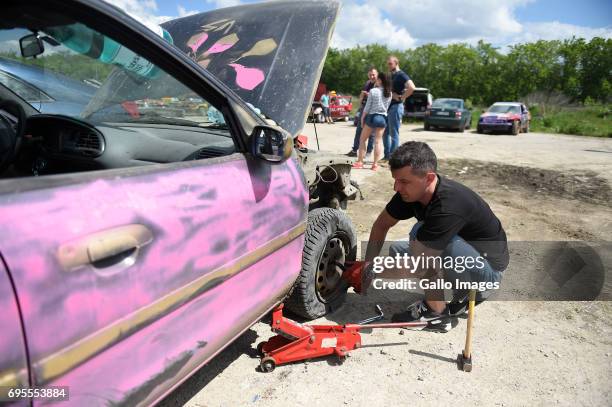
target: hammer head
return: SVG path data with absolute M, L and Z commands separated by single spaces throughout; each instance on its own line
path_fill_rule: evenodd
M 470 357 L 465 357 L 462 351 L 457 357 L 457 361 L 459 369 L 465 372 L 471 372 L 472 370 L 472 355 L 468 356 Z

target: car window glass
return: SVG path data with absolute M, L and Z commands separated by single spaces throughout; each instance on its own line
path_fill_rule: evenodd
M 1 70 L 0 71 L 0 84 L 10 89 L 21 98 L 32 104 L 43 102 L 49 102 L 54 100 L 38 89 L 15 77 Z
M 105 149 L 96 155 L 93 167 L 103 169 L 208 158 L 231 154 L 236 151 L 235 143 L 220 106 L 215 106 L 157 66 L 118 42 L 78 22 L 42 27 L 35 32 L 24 28 L 0 29 L 0 86 L 11 91 L 41 113 L 66 116 L 97 128 L 104 139 L 97 144 Z M 43 42 L 45 51 L 35 58 L 22 56 L 19 47 L 20 38 L 33 34 L 52 38 Z M 59 140 L 66 131 L 54 128 L 44 134 L 35 134 L 32 140 L 41 140 L 55 146 L 64 146 L 78 141 Z M 44 157 L 45 162 L 63 156 L 62 171 L 80 171 L 75 160 L 82 159 L 77 152 L 56 151 L 57 157 Z M 169 34 L 158 27 L 165 41 L 173 42 Z M 38 154 L 38 147 L 26 145 L 32 155 Z M 73 152 L 75 163 L 69 162 Z M 116 156 L 110 158 L 111 150 Z

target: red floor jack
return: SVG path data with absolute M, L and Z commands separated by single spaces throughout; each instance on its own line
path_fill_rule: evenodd
M 258 350 L 262 356 L 259 369 L 264 372 L 271 372 L 278 365 L 336 354 L 341 364 L 349 352 L 362 346 L 361 342 L 360 329 L 387 328 L 424 327 L 430 326 L 429 322 L 372 323 L 383 319 L 384 315 L 380 307 L 376 305 L 378 315 L 357 323 L 340 325 L 307 325 L 298 323 L 283 316 L 283 303 L 273 310 L 272 319 L 272 331 L 278 334 L 258 345 Z M 355 262 L 351 267 L 347 268 L 342 277 L 348 281 L 350 285 L 354 287 L 356 292 L 360 293 L 362 280 L 361 271 L 363 267 L 363 262 Z

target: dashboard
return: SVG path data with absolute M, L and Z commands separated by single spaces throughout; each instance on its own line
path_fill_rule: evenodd
M 27 119 L 23 146 L 17 165 L 22 171 L 37 175 L 103 169 L 117 168 L 202 159 L 227 155 L 237 151 L 228 129 L 165 124 L 129 123 L 99 123 L 95 125 L 66 116 L 43 114 L 36 114 Z

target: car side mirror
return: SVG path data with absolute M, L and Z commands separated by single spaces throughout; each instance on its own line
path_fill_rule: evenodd
M 281 163 L 285 161 L 292 155 L 293 145 L 290 135 L 286 132 L 280 129 L 262 125 L 255 127 L 251 135 L 251 153 L 256 157 L 272 163 Z
M 30 57 L 36 57 L 44 52 L 44 45 L 42 39 L 36 34 L 30 34 L 23 37 L 19 39 L 21 55 L 25 58 Z

